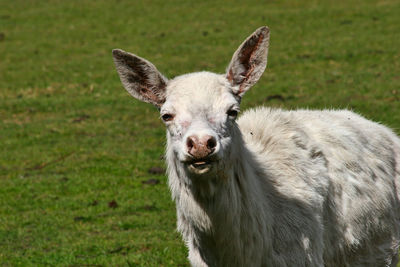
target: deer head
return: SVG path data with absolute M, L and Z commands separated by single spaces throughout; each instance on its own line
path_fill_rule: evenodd
M 152 63 L 133 54 L 117 49 L 113 50 L 114 61 L 122 83 L 127 91 L 134 97 L 139 100 L 153 104 L 160 110 L 161 118 L 167 127 L 168 137 L 168 145 L 174 152 L 175 160 L 182 164 L 187 172 L 194 175 L 205 175 L 213 170 L 217 171 L 223 160 L 230 153 L 237 126 L 235 121 L 239 112 L 239 106 L 241 98 L 247 90 L 258 81 L 266 67 L 269 42 L 269 28 L 261 27 L 248 37 L 240 46 L 234 54 L 225 74 L 216 74 L 208 72 L 201 72 L 182 75 L 169 80 L 160 73 Z

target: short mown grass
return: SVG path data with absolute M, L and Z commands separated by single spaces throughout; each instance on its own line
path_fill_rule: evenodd
M 6 266 L 188 266 L 186 249 L 175 229 L 175 209 L 168 190 L 162 157 L 165 144 L 165 132 L 156 109 L 131 98 L 121 85 L 112 61 L 111 49 L 119 48 L 135 53 L 150 60 L 168 77 L 194 71 L 207 70 L 222 73 L 238 45 L 259 26 L 268 25 L 272 31 L 268 67 L 261 80 L 243 99 L 243 109 L 261 105 L 285 108 L 348 108 L 400 131 L 400 1 L 393 1 L 213 1 L 104 1 L 72 1 L 50 0 L 46 1 L 0 0 L 0 264 Z

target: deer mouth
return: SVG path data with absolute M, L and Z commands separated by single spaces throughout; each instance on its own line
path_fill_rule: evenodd
M 190 171 L 196 174 L 203 174 L 208 172 L 211 170 L 213 163 L 213 161 L 201 159 L 203 160 L 198 160 L 190 162 L 189 161 L 188 167 L 189 171 Z

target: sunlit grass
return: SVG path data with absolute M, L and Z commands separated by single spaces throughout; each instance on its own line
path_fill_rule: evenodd
M 123 89 L 113 65 L 111 54 L 112 48 L 121 48 L 149 59 L 168 77 L 194 71 L 207 70 L 222 73 L 229 62 L 232 54 L 246 36 L 263 24 L 271 28 L 271 43 L 267 70 L 262 79 L 243 99 L 243 109 L 260 105 L 287 108 L 348 108 L 390 126 L 400 134 L 400 3 L 396 1 L 272 1 L 268 3 L 257 1 L 232 2 L 222 1 L 44 1 L 0 0 L 0 162 L 0 262 L 6 266 L 42 266 L 46 265 L 79 266 L 90 264 L 105 266 L 187 266 L 186 249 L 175 229 L 175 209 L 168 190 L 165 175 L 152 167 L 165 168 L 162 158 L 166 135 L 155 108 L 132 99 Z

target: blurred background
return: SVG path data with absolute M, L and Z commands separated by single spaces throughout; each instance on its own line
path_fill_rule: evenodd
M 268 66 L 261 80 L 244 96 L 242 109 L 263 105 L 288 109 L 347 108 L 391 127 L 400 134 L 400 2 L 395 0 L 365 1 L 352 0 L 344 1 L 185 1 L 181 0 L 161 1 L 116 1 L 0 0 L 0 266 L 188 266 L 186 249 L 175 229 L 175 209 L 166 182 L 163 154 L 165 143 L 165 130 L 154 107 L 134 100 L 122 87 L 112 61 L 111 49 L 120 48 L 148 59 L 169 78 L 185 73 L 204 70 L 223 73 L 233 53 L 245 38 L 261 25 L 268 25 L 271 31 Z

